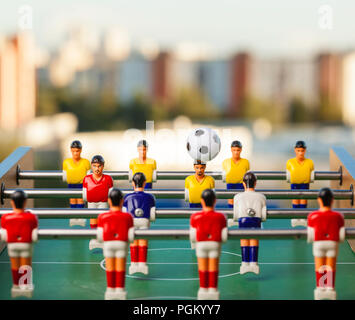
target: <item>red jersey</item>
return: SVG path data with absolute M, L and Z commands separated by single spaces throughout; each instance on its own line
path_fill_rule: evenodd
M 111 176 L 103 174 L 100 180 L 96 181 L 93 177 L 93 173 L 85 177 L 83 181 L 83 186 L 87 191 L 87 202 L 107 202 L 109 189 L 113 187 L 113 181 L 111 177 Z
M 38 227 L 38 222 L 37 217 L 33 214 L 29 212 L 24 212 L 22 213 L 12 213 L 4 214 L 1 219 L 1 227 L 7 231 L 7 243 L 32 243 L 32 231 Z
M 98 216 L 98 227 L 103 228 L 103 240 L 106 241 L 120 240 L 121 241 L 128 241 L 128 232 L 131 227 L 133 227 L 133 218 L 130 213 L 126 213 L 119 211 L 108 211 L 110 212 L 103 213 Z
M 326 240 L 335 241 L 339 241 L 339 233 L 340 229 L 344 226 L 344 218 L 342 214 L 338 212 L 332 211 L 325 211 L 323 212 L 319 211 L 315 211 L 308 216 L 308 226 L 314 228 L 314 241 L 321 241 Z
M 202 211 L 193 214 L 190 219 L 190 226 L 196 229 L 196 241 L 215 241 L 220 242 L 222 241 L 221 236 L 222 229 L 226 227 L 226 220 L 225 216 L 221 213 L 213 211 L 206 212 Z

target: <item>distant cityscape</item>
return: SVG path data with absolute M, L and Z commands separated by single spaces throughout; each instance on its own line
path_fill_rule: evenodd
M 182 90 L 194 90 L 205 97 L 207 101 L 227 119 L 233 119 L 245 116 L 248 112 L 248 99 L 256 99 L 263 102 L 265 114 L 269 112 L 268 105 L 276 105 L 279 113 L 289 114 L 295 101 L 303 105 L 305 109 L 311 112 L 323 112 L 319 105 L 325 105 L 329 116 L 325 120 L 331 120 L 333 114 L 338 114 L 341 122 L 347 125 L 355 126 L 355 52 L 321 52 L 316 56 L 297 58 L 298 57 L 263 58 L 252 52 L 240 51 L 229 57 L 213 57 L 197 46 L 186 47 L 179 51 L 171 49 L 158 49 L 152 42 L 141 48 L 130 48 L 126 35 L 115 29 L 109 31 L 103 36 L 99 48 L 93 49 L 87 43 L 84 29 L 72 31 L 56 51 L 46 54 L 35 46 L 35 38 L 28 32 L 0 38 L 0 125 L 2 129 L 16 129 L 28 122 L 36 116 L 38 90 L 49 87 L 67 88 L 74 94 L 96 95 L 103 91 L 111 93 L 117 101 L 127 102 L 133 99 L 137 94 L 143 96 L 153 103 L 157 102 L 163 106 L 172 104 Z

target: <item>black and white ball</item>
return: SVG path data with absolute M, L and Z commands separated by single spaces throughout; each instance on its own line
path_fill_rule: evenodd
M 220 151 L 221 147 L 221 142 L 219 137 L 215 131 L 209 128 L 199 128 L 193 130 L 189 135 L 187 139 L 187 150 L 190 156 L 195 160 L 200 160 L 204 162 L 210 161 L 216 157 Z

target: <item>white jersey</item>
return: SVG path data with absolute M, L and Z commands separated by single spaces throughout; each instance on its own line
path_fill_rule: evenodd
M 234 220 L 238 220 L 239 218 L 250 217 L 256 217 L 261 218 L 262 222 L 266 220 L 267 207 L 266 206 L 266 197 L 261 193 L 253 191 L 244 191 L 246 192 L 239 193 L 234 196 L 234 200 L 233 217 Z

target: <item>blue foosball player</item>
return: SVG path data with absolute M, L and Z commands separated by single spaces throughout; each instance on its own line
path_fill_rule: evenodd
M 255 174 L 249 171 L 243 176 L 243 183 L 245 190 L 245 192 L 235 195 L 234 200 L 233 219 L 238 222 L 239 228 L 252 229 L 261 229 L 261 222 L 266 220 L 267 213 L 266 198 L 262 193 L 255 191 L 255 188 L 257 180 Z M 241 244 L 242 262 L 240 269 L 240 274 L 251 272 L 259 274 L 258 256 L 259 246 L 259 241 L 256 239 L 241 239 L 240 244 Z
M 150 222 L 155 220 L 155 211 L 156 201 L 154 196 L 143 191 L 146 183 L 146 179 L 144 173 L 138 172 L 133 175 L 132 183 L 134 188 L 134 192 L 127 194 L 124 198 L 123 210 L 130 213 L 134 219 L 134 225 L 135 229 L 148 229 L 150 226 Z M 135 241 L 130 245 L 131 260 L 131 264 L 129 268 L 129 274 L 133 274 L 139 272 L 146 274 L 149 272 L 147 263 L 148 247 L 148 240 L 140 239 Z

